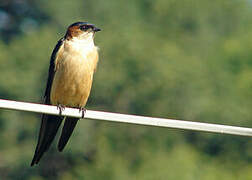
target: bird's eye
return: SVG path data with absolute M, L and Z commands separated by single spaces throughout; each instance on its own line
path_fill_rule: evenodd
M 79 28 L 83 31 L 84 31 L 90 28 L 88 27 L 90 26 L 84 25 Z

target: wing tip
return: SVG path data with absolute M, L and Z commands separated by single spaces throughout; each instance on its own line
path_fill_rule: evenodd
M 38 164 L 38 163 L 40 160 L 44 152 L 39 152 L 41 153 L 37 152 L 34 154 L 34 156 L 30 165 L 30 166 L 34 166 L 34 165 Z
M 36 156 L 35 155 L 30 165 L 31 167 L 38 163 L 37 160 Z
M 58 146 L 57 147 L 59 152 L 62 152 L 64 149 L 69 140 L 70 136 L 68 135 L 66 136 L 63 132 L 58 143 Z
M 58 151 L 61 152 L 62 152 L 65 147 L 66 146 L 68 142 L 79 119 L 77 118 L 69 118 L 69 117 L 65 119 L 65 121 L 62 131 L 58 144 Z
M 58 151 L 61 152 L 62 152 L 65 146 L 59 143 L 58 146 Z
M 40 160 L 44 153 L 48 150 L 52 143 L 55 137 L 59 127 L 62 121 L 62 117 L 58 116 L 51 115 L 47 117 L 48 123 L 49 124 L 43 122 L 43 120 L 42 119 L 41 128 L 43 123 L 46 126 L 45 127 L 46 131 L 44 133 L 43 138 L 41 134 L 40 135 L 39 140 L 37 145 L 33 159 L 31 163 L 31 167 L 32 166 L 39 163 Z M 40 129 L 40 134 L 42 130 L 43 129 Z M 53 122 L 53 124 L 50 123 Z

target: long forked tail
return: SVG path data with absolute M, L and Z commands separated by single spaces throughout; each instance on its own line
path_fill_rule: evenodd
M 43 114 L 42 116 L 42 120 L 39 135 L 39 137 L 35 152 L 33 159 L 31 163 L 31 166 L 38 163 L 43 155 L 49 148 L 53 140 L 64 117 L 51 115 L 47 115 Z
M 63 150 L 67 143 L 77 123 L 78 119 L 78 118 L 67 117 L 64 124 L 58 145 L 58 149 L 60 152 L 63 151 Z

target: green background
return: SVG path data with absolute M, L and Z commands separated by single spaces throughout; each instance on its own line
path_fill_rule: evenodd
M 127 0 L 91 1 L 71 0 L 43 1 L 15 0 L 11 1 L 3 0 L 0 3 L 0 98 L 30 102 L 41 102 L 46 84 L 50 55 L 56 43 L 64 34 L 68 25 L 77 21 L 87 21 L 102 29 L 96 36 L 95 42 L 100 47 L 100 59 L 91 94 L 87 105 L 87 109 L 188 120 L 248 127 L 252 127 L 252 0 L 154 0 Z M 40 114 L 0 110 L 0 179 L 27 179 L 31 180 L 54 179 L 95 179 L 121 180 L 132 179 L 161 180 L 166 179 L 207 180 L 220 179 L 225 180 L 252 179 L 252 138 L 227 135 L 205 133 L 98 121 L 85 119 L 79 122 L 69 143 L 63 153 L 58 153 L 54 143 L 36 167 L 30 167 L 37 139 L 40 122 Z

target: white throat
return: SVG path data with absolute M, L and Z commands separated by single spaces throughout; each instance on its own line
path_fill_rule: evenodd
M 97 47 L 94 45 L 93 34 L 94 33 L 87 33 L 89 34 L 84 34 L 80 36 L 76 37 L 74 37 L 66 42 L 69 49 L 69 50 L 78 51 L 81 53 L 88 53 L 88 52 L 93 50 L 93 49 Z

